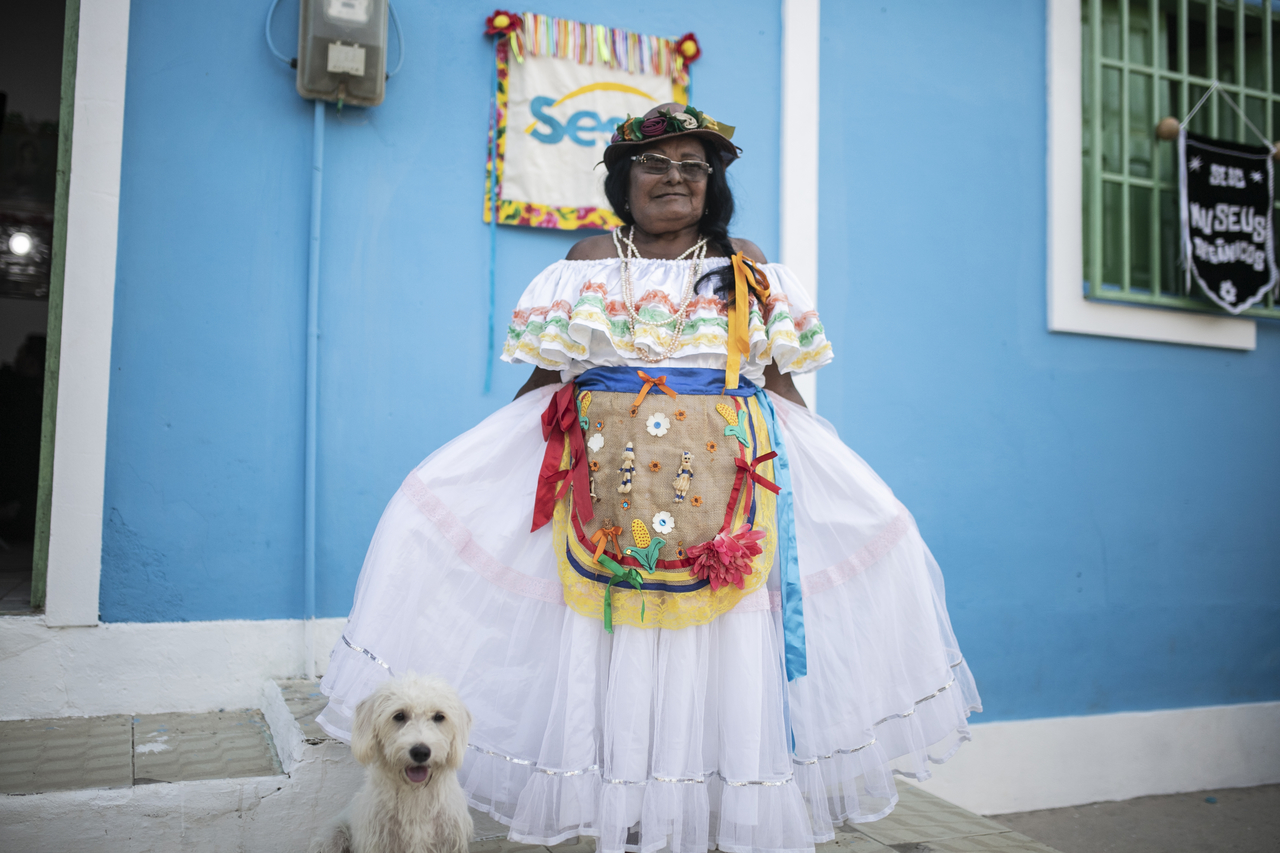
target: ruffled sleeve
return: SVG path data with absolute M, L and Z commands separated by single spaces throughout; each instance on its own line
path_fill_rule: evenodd
M 808 293 L 791 271 L 781 264 L 768 264 L 763 268 L 770 281 L 769 313 L 765 328 L 766 347 L 757 356 L 763 363 L 774 362 L 782 373 L 802 374 L 814 371 L 833 360 L 833 352 L 813 302 Z
M 582 262 L 559 261 L 544 269 L 527 287 L 512 314 L 501 359 L 511 363 L 526 363 L 550 370 L 563 370 L 572 360 L 585 358 L 589 351 L 589 334 L 586 341 L 575 340 L 570 334 L 570 321 L 575 309 L 574 303 L 581 300 L 582 283 L 590 278 L 590 271 L 582 268 Z M 604 298 L 598 293 L 598 313 L 604 317 Z

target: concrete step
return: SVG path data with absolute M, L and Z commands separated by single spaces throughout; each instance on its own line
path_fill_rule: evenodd
M 201 714 L 165 714 L 0 722 L 0 849 L 57 853 L 78 848 L 106 853 L 163 853 L 171 851 L 304 853 L 313 835 L 347 804 L 364 777 L 346 745 L 327 736 L 314 721 L 326 702 L 315 681 L 285 680 L 264 683 L 259 708 L 224 710 Z M 912 851 L 946 853 L 1056 853 L 1050 848 L 907 784 L 901 784 L 898 808 L 883 821 L 838 829 L 835 840 L 818 846 L 819 853 L 879 853 Z M 594 841 L 585 839 L 547 848 L 506 841 L 506 827 L 473 809 L 476 831 L 471 853 L 594 853 Z
M 7 794 L 30 794 L 98 788 L 119 788 L 156 783 L 280 775 L 282 771 L 264 715 L 257 708 L 196 714 L 172 714 L 31 720 L 0 722 L 0 792 Z

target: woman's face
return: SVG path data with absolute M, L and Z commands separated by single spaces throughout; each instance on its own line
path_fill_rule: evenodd
M 630 174 L 630 184 L 628 198 L 632 215 L 639 228 L 651 234 L 667 233 L 696 225 L 704 213 L 707 181 L 688 182 L 677 168 L 671 168 L 663 175 L 649 175 L 633 165 Z M 706 152 L 700 141 L 695 138 L 675 137 L 659 141 L 643 149 L 643 153 L 655 153 L 675 161 L 696 160 L 706 162 Z

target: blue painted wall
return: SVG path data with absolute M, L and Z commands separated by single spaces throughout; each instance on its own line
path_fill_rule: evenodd
M 821 410 L 911 506 L 946 573 L 952 617 L 986 699 L 988 720 L 1280 698 L 1280 565 L 1269 545 L 1280 495 L 1279 397 L 1269 382 L 1280 366 L 1280 327 L 1260 323 L 1258 351 L 1247 354 L 1047 333 L 1045 321 L 1044 9 L 1034 2 L 891 4 L 882 1 L 823 4 L 821 306 L 838 359 L 820 375 Z M 108 622 L 301 616 L 302 400 L 311 110 L 261 41 L 262 1 L 221 3 L 217 11 L 133 0 L 109 430 L 101 609 Z M 367 542 L 389 495 L 420 458 L 510 399 L 528 371 L 498 364 L 493 394 L 482 396 L 488 232 L 479 220 L 491 51 L 478 26 L 492 3 L 401 3 L 410 55 L 380 108 L 328 116 L 323 257 L 318 592 L 320 615 L 345 616 Z M 537 11 L 657 33 L 698 32 L 705 54 L 694 70 L 694 102 L 738 126 L 746 156 L 732 170 L 741 211 L 735 230 L 777 255 L 779 2 L 609 4 L 562 0 Z M 503 228 L 497 265 L 500 322 L 531 275 L 566 251 L 574 236 Z M 284 2 L 276 30 L 281 45 L 292 45 L 297 3 Z
M 301 617 L 303 398 L 312 106 L 294 92 L 293 72 L 269 55 L 261 30 L 268 0 L 235 0 L 208 7 L 134 0 L 131 11 L 100 611 L 108 622 Z M 483 396 L 489 237 L 481 216 L 493 48 L 482 23 L 495 6 L 490 2 L 397 3 L 408 46 L 407 59 L 379 108 L 329 113 L 326 137 L 321 317 L 317 599 L 320 616 L 345 616 L 367 544 L 385 504 L 404 477 L 423 457 L 512 398 L 531 370 L 497 363 L 493 393 Z M 554 0 L 536 8 L 541 13 L 667 35 L 698 32 L 705 54 L 693 70 L 693 102 L 741 126 L 737 140 L 747 153 L 730 171 L 739 204 L 738 229 L 776 256 L 781 22 L 778 0 L 736 2 L 733 11 L 670 0 L 634 4 Z M 499 233 L 498 331 L 529 280 L 582 236 L 504 227 Z M 274 30 L 280 49 L 294 54 L 298 2 L 284 0 Z
M 1048 333 L 1045 324 L 1045 12 L 1040 4 L 1013 1 L 955 4 L 825 3 L 823 7 L 820 298 L 824 322 L 839 358 L 820 375 L 821 409 L 912 510 L 946 574 L 952 620 L 986 699 L 986 720 L 1280 699 L 1280 566 L 1275 533 L 1280 505 L 1280 326 L 1259 322 L 1257 352 L 1247 353 Z

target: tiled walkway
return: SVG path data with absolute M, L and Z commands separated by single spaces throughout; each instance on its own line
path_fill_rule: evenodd
M 1058 853 L 1051 848 L 1015 832 L 1005 826 L 969 812 L 911 786 L 899 782 L 900 802 L 890 816 L 877 822 L 838 829 L 835 841 L 817 845 L 817 853 L 937 853 Z M 557 845 L 549 848 L 512 842 L 500 839 L 473 841 L 470 853 L 594 853 L 594 843 L 588 840 L 583 843 Z M 485 825 L 494 825 L 484 817 Z
M 0 722 L 0 795 L 18 795 L 99 788 L 118 788 L 171 782 L 277 776 L 283 773 L 274 741 L 262 711 L 247 709 L 188 715 L 117 716 Z M 836 840 L 818 846 L 820 853 L 878 853 L 912 851 L 946 853 L 981 853 L 985 851 L 1051 853 L 1055 851 L 998 823 L 968 812 L 900 781 L 900 802 L 892 815 L 880 821 L 837 830 Z M 299 725 L 303 743 L 322 749 L 329 740 L 313 721 L 325 702 L 314 682 L 292 681 L 279 683 L 288 711 Z M 589 840 L 548 848 L 506 841 L 504 827 L 476 812 L 476 839 L 471 846 L 474 853 L 592 853 L 595 844 Z

